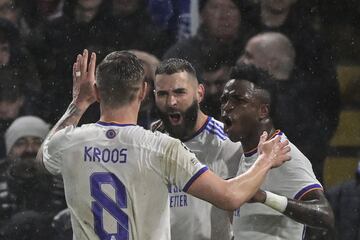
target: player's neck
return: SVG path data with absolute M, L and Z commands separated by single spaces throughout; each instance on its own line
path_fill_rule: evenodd
M 197 120 L 195 125 L 194 132 L 195 133 L 200 130 L 200 127 L 201 129 L 207 120 L 208 116 L 206 115 L 201 111 L 199 111 Z
M 244 152 L 249 152 L 257 148 L 259 141 L 260 137 L 265 130 L 268 134 L 268 138 L 271 138 L 275 132 L 275 130 L 271 122 L 266 124 L 262 124 L 251 136 L 249 136 L 246 140 L 242 141 L 243 147 Z
M 100 106 L 101 115 L 100 117 L 100 121 L 107 122 L 115 122 L 121 124 L 137 124 L 137 120 L 138 116 L 139 106 L 138 106 L 134 104 L 129 105 L 117 108 L 111 108 L 103 106 Z

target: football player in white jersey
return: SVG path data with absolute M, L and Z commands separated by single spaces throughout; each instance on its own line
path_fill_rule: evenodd
M 160 63 L 156 70 L 156 75 L 154 84 L 155 90 L 155 102 L 161 119 L 153 124 L 154 130 L 157 130 L 168 133 L 172 137 L 179 139 L 196 155 L 200 162 L 206 165 L 215 173 L 219 176 L 225 179 L 236 176 L 240 159 L 243 153 L 240 142 L 235 143 L 229 140 L 223 129 L 223 123 L 218 121 L 212 117 L 204 114 L 200 109 L 199 103 L 202 101 L 205 93 L 204 86 L 198 82 L 195 71 L 191 64 L 186 60 L 175 58 L 171 58 Z M 228 212 L 218 209 L 209 203 L 200 199 L 198 199 L 186 193 L 174 185 L 169 185 L 169 195 L 171 231 L 171 240 L 191 240 L 230 239 L 230 220 Z
M 261 153 L 255 165 L 245 174 L 230 180 L 223 180 L 198 161 L 195 155 L 186 149 L 179 140 L 160 133 L 153 133 L 136 125 L 140 103 L 145 98 L 146 86 L 143 67 L 136 56 L 126 51 L 114 52 L 106 56 L 96 69 L 96 81 L 95 76 L 96 54 L 92 54 L 88 63 L 88 52 L 86 49 L 77 59 L 73 67 L 73 99 L 66 112 L 49 133 L 38 153 L 37 160 L 52 174 L 62 174 L 64 180 L 66 201 L 70 210 L 74 239 L 130 240 L 170 240 L 170 210 L 168 200 L 168 184 L 173 184 L 193 195 L 228 210 L 237 208 L 252 197 L 264 179 L 268 170 L 290 159 L 288 153 L 290 149 L 287 142 L 283 143 L 277 138 L 265 142 L 267 134 L 262 135 L 259 146 Z M 76 127 L 85 110 L 96 100 L 100 102 L 100 120 L 96 123 Z
M 334 221 L 333 213 L 325 196 L 321 185 L 314 175 L 310 162 L 295 146 L 290 143 L 292 160 L 275 169 L 270 170 L 261 187 L 263 191 L 259 191 L 253 198 L 254 203 L 246 203 L 241 208 L 234 212 L 233 221 L 235 240 L 242 239 L 249 239 L 254 240 L 258 239 L 275 240 L 283 239 L 296 240 L 302 239 L 305 225 L 313 227 L 326 229 L 329 233 L 333 233 Z M 264 130 L 269 133 L 269 137 L 279 135 L 283 140 L 287 137 L 280 131 L 276 131 L 271 117 L 276 106 L 271 105 L 275 96 L 274 91 L 276 91 L 275 82 L 268 73 L 251 65 L 241 65 L 232 69 L 230 80 L 226 85 L 221 100 L 222 116 L 225 126 L 225 130 L 232 141 L 241 141 L 244 149 L 244 155 L 239 167 L 239 174 L 245 173 L 253 164 L 258 156 L 258 138 Z

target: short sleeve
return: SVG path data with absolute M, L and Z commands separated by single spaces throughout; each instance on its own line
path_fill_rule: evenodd
M 292 158 L 291 161 L 285 163 L 280 167 L 278 172 L 277 181 L 282 185 L 287 197 L 293 198 L 298 200 L 302 198 L 307 192 L 317 189 L 322 189 L 323 188 L 319 181 L 315 177 L 310 161 L 291 143 L 291 154 Z M 279 178 L 286 179 L 286 182 L 281 183 L 281 179 Z
M 52 137 L 46 139 L 43 145 L 43 163 L 45 167 L 51 174 L 56 175 L 61 174 L 62 162 L 62 157 L 61 150 L 63 145 L 64 145 L 66 138 L 66 130 L 70 127 L 63 129 L 54 134 Z M 72 125 L 71 128 L 73 128 Z
M 196 158 L 195 154 L 190 151 L 182 142 L 176 139 L 168 138 L 171 139 L 168 143 L 164 154 L 162 158 L 161 163 L 165 176 L 169 183 L 177 186 L 186 192 L 194 181 L 205 172 L 208 170 L 208 167 L 204 165 Z

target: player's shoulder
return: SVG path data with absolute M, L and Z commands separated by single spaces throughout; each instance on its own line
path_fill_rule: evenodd
M 224 131 L 224 124 L 221 122 L 210 116 L 209 116 L 205 125 L 204 126 L 204 133 L 208 134 L 206 135 L 220 141 L 226 141 L 228 138 L 227 134 Z
M 94 133 L 95 129 L 96 129 L 95 124 L 84 124 L 78 127 L 72 125 L 68 126 L 54 134 L 54 137 L 62 138 L 60 137 L 69 138 L 74 138 L 79 137 L 83 135 L 88 135 Z
M 78 127 L 71 125 L 64 128 L 58 131 L 54 134 L 48 139 L 47 138 L 46 144 L 50 146 L 56 147 L 57 149 L 61 148 L 65 148 L 69 145 L 84 139 L 89 139 L 93 138 L 96 134 L 96 130 L 95 129 L 94 124 L 85 124 L 79 127 Z
M 285 133 L 281 132 L 281 134 L 279 134 L 281 137 L 281 141 L 289 140 L 290 152 L 291 160 L 282 165 L 284 167 L 292 168 L 296 166 L 297 167 L 305 168 L 310 169 L 312 168 L 311 165 L 310 161 L 299 149 L 295 144 L 291 142 L 291 139 L 288 139 Z
M 125 137 L 123 134 L 121 139 L 132 144 L 133 145 L 137 145 L 143 148 L 146 148 L 153 151 L 162 151 L 167 148 L 170 144 L 176 144 L 174 143 L 180 144 L 180 140 L 171 137 L 167 134 L 159 131 L 153 131 L 145 129 L 141 126 L 137 126 L 133 128 L 130 128 Z

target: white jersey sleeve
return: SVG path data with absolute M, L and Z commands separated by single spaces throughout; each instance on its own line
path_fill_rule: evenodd
M 291 151 L 291 161 L 284 163 L 283 166 L 278 169 L 277 174 L 271 174 L 271 181 L 280 183 L 278 185 L 283 187 L 281 189 L 277 189 L 277 187 L 273 186 L 274 190 L 272 191 L 276 192 L 278 191 L 287 197 L 298 200 L 300 200 L 304 194 L 311 190 L 318 189 L 322 190 L 322 186 L 316 178 L 314 173 L 310 162 L 297 148 L 297 147 L 290 143 Z M 286 184 L 280 184 L 281 181 L 286 180 Z
M 234 212 L 233 219 L 233 223 L 235 240 L 247 239 L 262 240 L 278 240 L 293 239 L 299 240 L 303 238 L 304 225 L 295 221 L 263 204 L 257 203 L 246 203 L 239 209 Z M 293 199 L 300 199 L 307 192 L 316 189 L 322 189 L 321 185 L 314 175 L 310 161 L 290 142 L 290 152 L 291 160 L 281 165 L 280 167 L 271 169 L 268 173 L 261 187 L 261 189 L 275 193 Z M 239 174 L 243 173 L 251 167 L 256 160 L 258 155 L 257 150 L 245 153 L 240 163 Z M 281 133 L 283 140 L 287 139 L 285 135 Z
M 167 145 L 165 149 L 165 152 L 161 159 L 161 172 L 163 172 L 165 178 L 167 179 L 168 183 L 175 185 L 180 188 L 186 192 L 193 182 L 198 177 L 203 173 L 209 169 L 204 165 L 196 158 L 195 154 L 190 151 L 180 140 L 174 139 L 169 137 L 167 140 Z
M 62 146 L 67 145 L 66 141 L 69 140 L 66 136 L 67 133 L 72 131 L 74 128 L 73 126 L 69 126 L 57 132 L 52 136 L 50 138 L 46 138 L 44 143 L 43 146 L 43 162 L 44 166 L 50 173 L 54 175 L 61 174 L 62 162 L 62 154 L 61 152 Z

